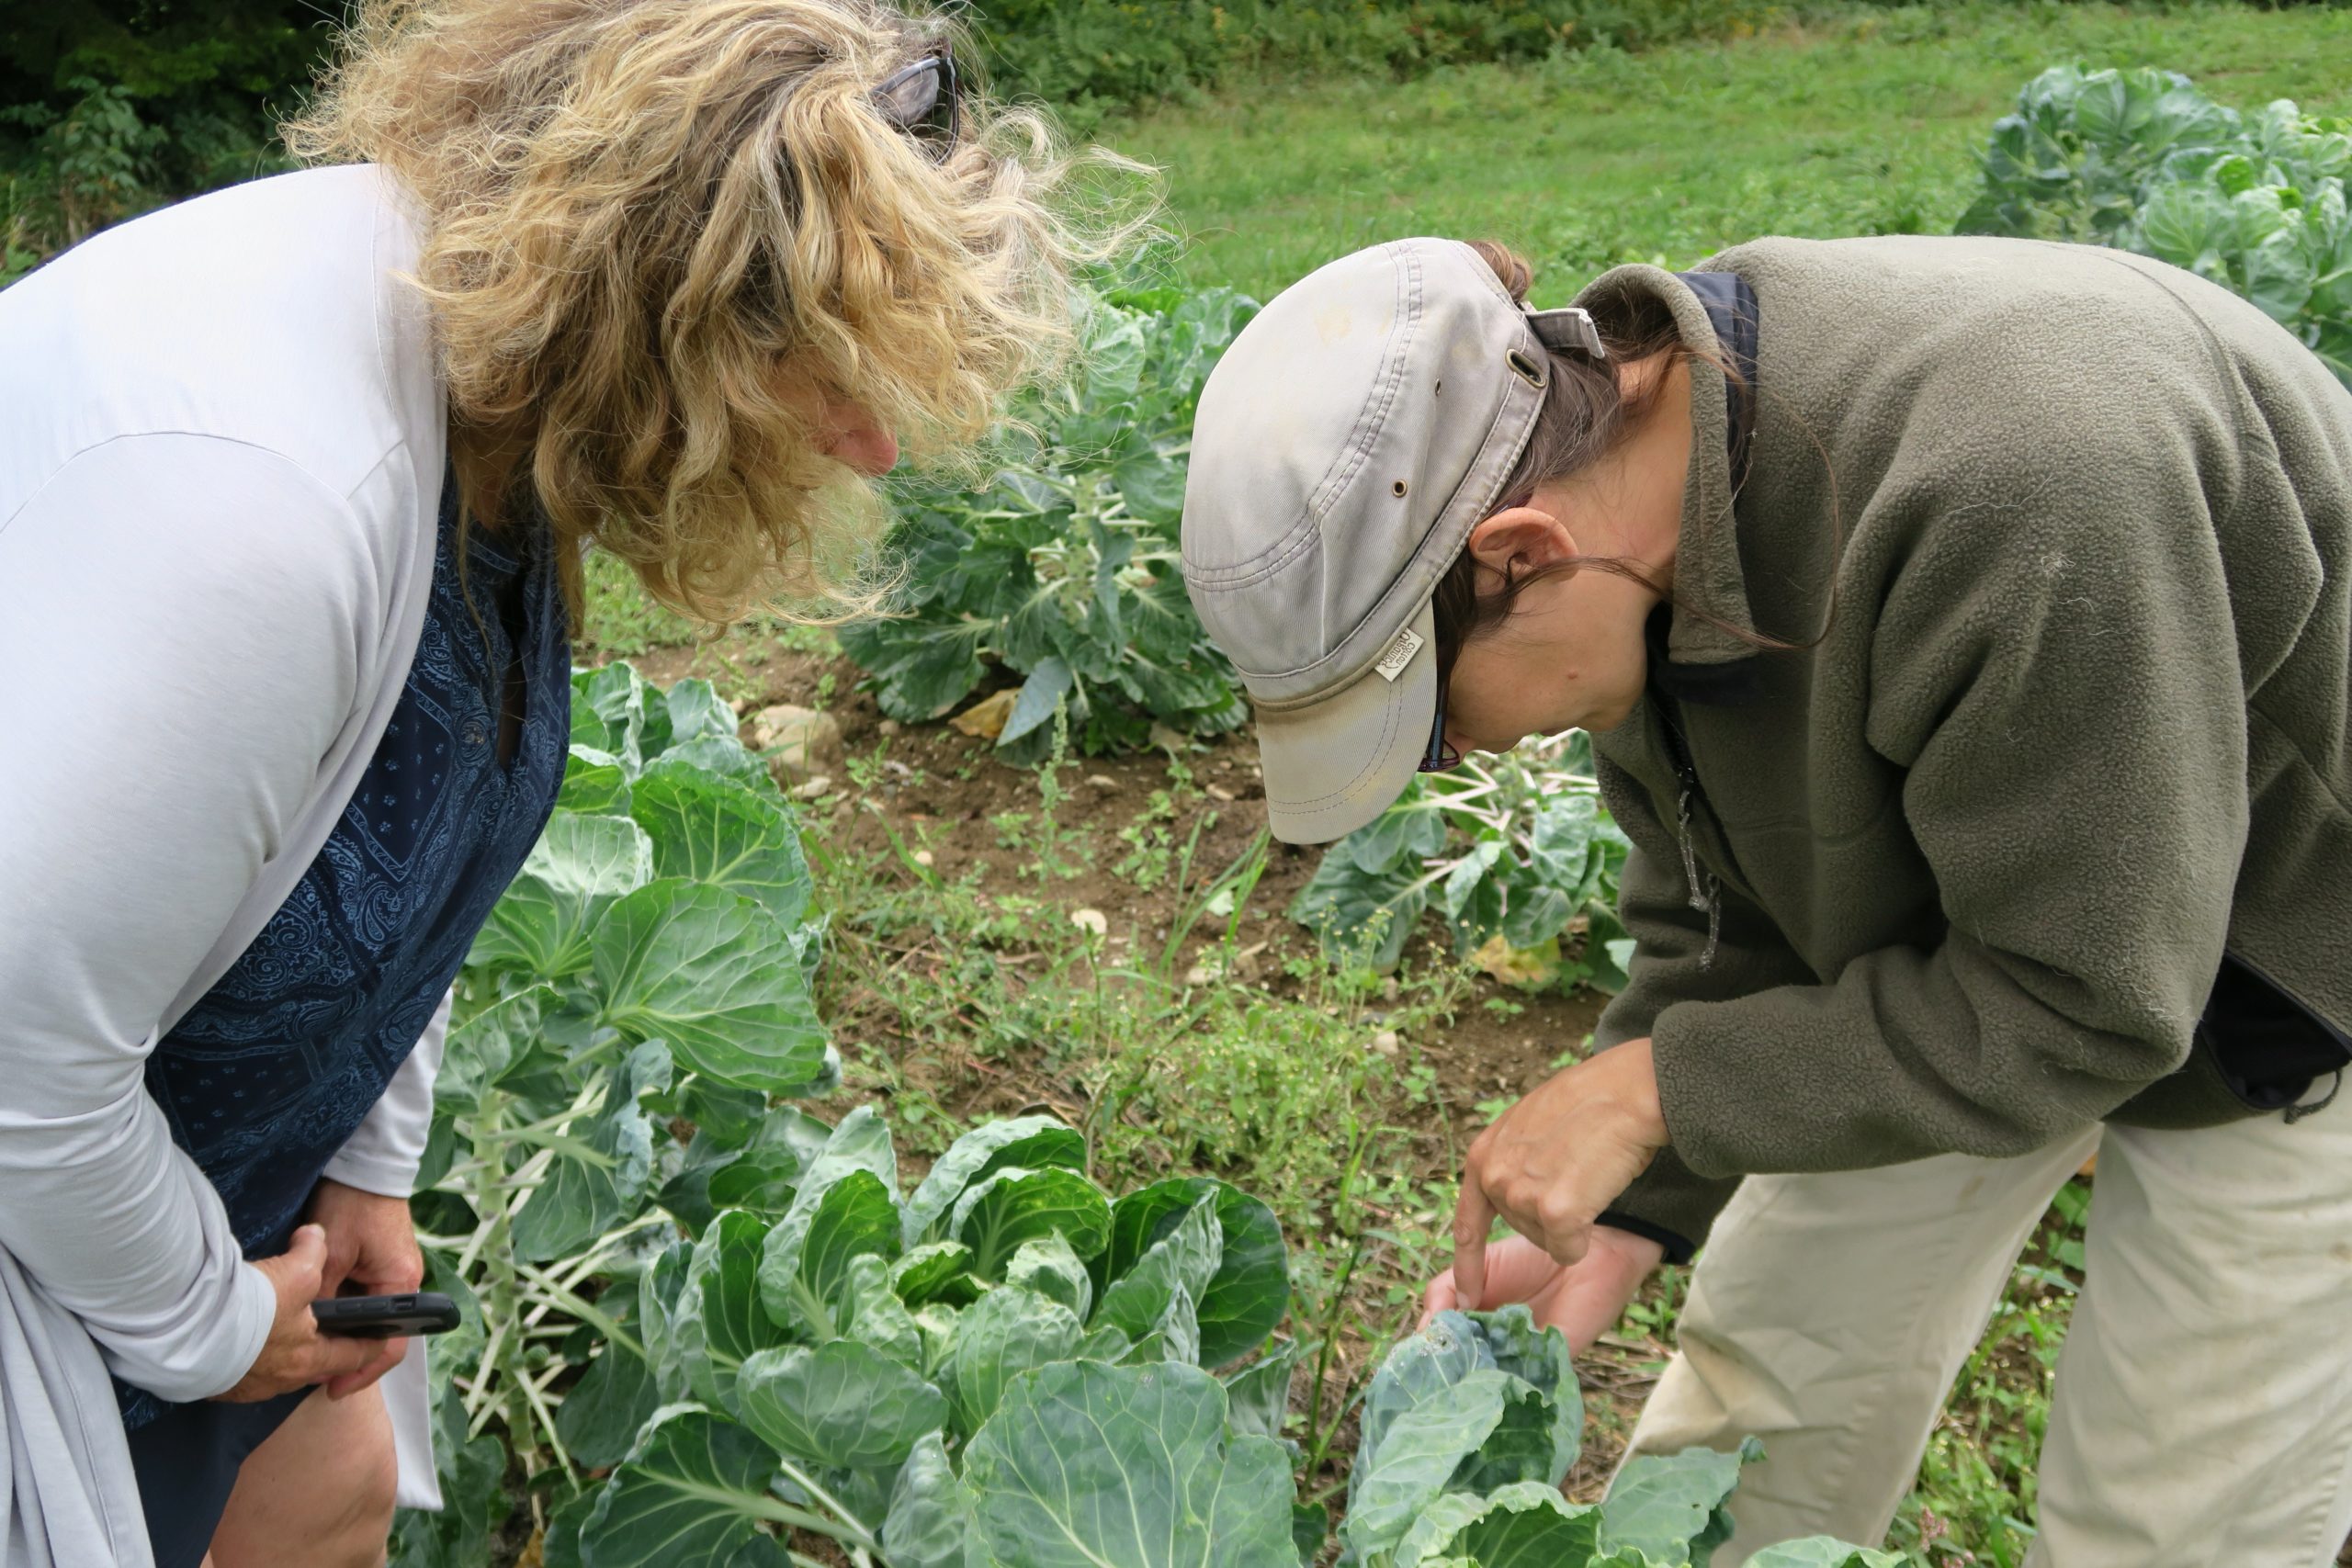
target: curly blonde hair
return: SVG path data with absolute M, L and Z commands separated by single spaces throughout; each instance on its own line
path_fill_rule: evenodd
M 950 47 L 953 27 L 880 0 L 362 0 L 337 64 L 285 134 L 295 153 L 311 161 L 368 160 L 387 169 L 421 208 L 424 243 L 414 280 L 433 307 L 461 492 L 485 516 L 534 498 L 553 525 L 576 608 L 580 544 L 589 540 L 630 564 L 656 599 L 709 626 L 787 599 L 805 615 L 861 602 L 856 564 L 886 517 L 876 491 L 819 449 L 825 402 L 853 400 L 890 427 L 919 466 L 953 458 L 988 431 L 1008 389 L 1052 371 L 1067 349 L 1070 272 L 1111 252 L 1133 223 L 1133 164 L 1100 151 L 1068 155 L 1041 114 L 965 94 L 959 143 L 944 160 L 879 112 L 872 93 L 894 70 Z

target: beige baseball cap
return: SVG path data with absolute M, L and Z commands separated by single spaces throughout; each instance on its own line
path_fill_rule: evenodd
M 1186 588 L 1210 637 L 1234 662 L 1254 707 L 1272 831 L 1286 842 L 1334 840 L 1373 820 L 1400 795 L 1430 751 L 1438 695 L 1431 596 L 1476 522 L 1490 514 L 1535 425 L 1550 371 L 1549 348 L 1604 355 L 1590 316 L 1579 309 L 1531 311 L 1513 300 L 1478 252 L 1457 241 L 1417 237 L 1374 246 L 1328 264 L 1282 292 L 1238 335 L 1205 384 L 1195 423 L 1181 531 Z

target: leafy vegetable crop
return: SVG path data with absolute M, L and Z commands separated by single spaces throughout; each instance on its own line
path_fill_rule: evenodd
M 905 1567 L 1095 1561 L 1248 1564 L 1292 1556 L 1291 1457 L 1278 1441 L 1294 1354 L 1287 1347 L 1220 1382 L 1206 1371 L 1260 1350 L 1288 1310 L 1288 1270 L 1280 1224 L 1266 1205 L 1206 1177 L 1167 1180 L 1114 1200 L 1089 1180 L 1082 1136 L 1046 1117 L 988 1123 L 967 1135 L 906 1190 L 887 1129 L 868 1107 L 831 1126 L 771 1097 L 821 1091 L 839 1077 L 808 988 L 821 937 L 791 809 L 735 736 L 735 716 L 699 681 L 660 693 L 621 664 L 576 677 L 572 756 L 558 812 L 469 955 L 415 1202 L 435 1285 L 460 1300 L 464 1326 L 432 1343 L 445 1511 L 401 1516 L 393 1560 L 404 1568 L 478 1568 L 506 1510 L 511 1454 L 545 1523 L 544 1561 L 600 1568 L 790 1562 L 779 1531 L 830 1535 L 855 1560 Z
M 1212 1177 L 1176 1177 L 1114 1197 L 1091 1179 L 1084 1136 L 1048 1116 L 991 1122 L 969 1131 L 910 1183 L 878 1112 L 862 1106 L 831 1125 L 776 1099 L 829 1089 L 839 1071 L 808 992 L 822 938 L 792 814 L 707 683 L 656 690 L 623 664 L 575 677 L 574 746 L 558 812 L 469 957 L 415 1207 L 434 1286 L 458 1299 L 463 1326 L 431 1342 L 444 1511 L 399 1517 L 396 1568 L 481 1568 L 521 1486 L 545 1568 L 760 1568 L 808 1563 L 812 1538 L 862 1568 L 1254 1568 L 1320 1561 L 1331 1545 L 1324 1508 L 1298 1505 L 1286 1426 L 1298 1345 L 1274 1337 L 1290 1306 L 1282 1227 L 1267 1204 Z M 1566 1505 L 1556 1488 L 1577 1456 L 1583 1409 L 1564 1342 L 1520 1310 L 1442 1320 L 1397 1348 L 1369 1387 L 1340 1546 L 1361 1568 L 1703 1564 L 1741 1456 L 1638 1460 L 1599 1509 Z M 1884 1555 L 1812 1542 L 1756 1560 L 1773 1568 L 1885 1568 Z M 1584 880 L 1608 860 L 1584 803 Z M 1575 836 L 1558 821 L 1534 830 L 1548 854 Z
M 1096 299 L 1083 318 L 1080 376 L 1059 392 L 1027 397 L 1013 412 L 1022 427 L 1003 443 L 1001 467 L 984 488 L 969 491 L 908 484 L 891 546 L 907 568 L 894 615 L 854 623 L 840 633 L 844 650 L 870 673 L 880 706 L 899 720 L 936 719 L 967 697 L 997 665 L 1024 679 L 998 743 L 1016 761 L 1043 757 L 1057 707 L 1066 707 L 1070 737 L 1090 753 L 1144 746 L 1154 722 L 1196 736 L 1233 729 L 1245 715 L 1229 664 L 1205 639 L 1181 580 L 1177 545 L 1193 414 L 1209 370 L 1257 305 L 1227 288 L 1191 294 L 1170 289 L 1114 291 Z
M 1383 817 L 1331 846 L 1291 908 L 1291 916 L 1317 931 L 1332 956 L 1376 969 L 1394 966 L 1418 921 L 1432 905 L 1442 913 L 1459 955 L 1484 953 L 1490 966 L 1517 976 L 1621 987 L 1629 947 L 1612 909 L 1627 842 L 1601 806 L 1592 776 L 1589 738 L 1573 731 L 1497 757 L 1473 756 L 1447 773 L 1424 774 Z M 1572 962 L 1564 962 L 1559 940 L 1581 920 L 1585 937 Z
M 2245 116 L 2214 103 L 2177 73 L 2144 69 L 2095 71 L 2063 66 L 2045 72 L 2023 88 L 2015 111 L 1996 123 L 1983 158 L 1983 194 L 1960 221 L 1959 231 L 2102 243 L 2190 269 L 2243 295 L 2298 336 L 2352 386 L 2352 213 L 2348 213 L 2344 182 L 2352 170 L 2352 120 L 2304 116 L 2290 100 L 2279 100 Z
M 478 939 L 459 984 L 459 1014 L 436 1085 L 434 1123 L 413 1202 L 434 1287 L 460 1301 L 463 1328 L 432 1342 L 445 1512 L 402 1516 L 396 1562 L 475 1568 L 502 1512 L 509 1443 L 527 1473 L 560 1482 L 620 1457 L 651 1399 L 634 1280 L 679 1224 L 698 1230 L 720 1205 L 774 1192 L 830 1134 L 810 1117 L 769 1108 L 771 1095 L 816 1093 L 839 1077 L 808 985 L 823 929 L 809 914 L 810 882 L 790 807 L 737 737 L 737 717 L 704 681 L 684 681 L 664 694 L 617 663 L 574 678 L 571 750 L 561 795 L 546 832 Z M 559 1383 L 584 1364 L 589 1375 L 561 1405 Z M 671 1126 L 701 1128 L 682 1145 Z
M 1176 1179 L 1112 1200 L 1085 1176 L 1083 1138 L 1049 1117 L 988 1122 L 958 1141 L 910 1190 L 902 1190 L 887 1129 L 868 1107 L 835 1126 L 763 1210 L 729 1209 L 654 1258 L 639 1293 L 643 1354 L 620 1374 L 655 1402 L 609 1478 L 559 1513 L 559 1538 L 577 1530 L 576 1561 L 593 1568 L 763 1562 L 771 1526 L 818 1533 L 896 1568 L 1077 1563 L 1260 1563 L 1289 1557 L 1293 1497 L 1288 1451 L 1272 1437 L 1290 1386 L 1287 1353 L 1222 1382 L 1204 1371 L 1262 1347 L 1288 1308 L 1287 1262 L 1278 1223 L 1266 1206 L 1209 1178 Z
M 1743 1464 L 1761 1455 L 1753 1439 L 1731 1454 L 1698 1450 L 1630 1460 L 1600 1505 L 1568 1504 L 1558 1489 L 1580 1450 L 1583 1407 L 1566 1342 L 1555 1329 L 1537 1329 L 1525 1306 L 1491 1313 L 1445 1313 L 1391 1351 L 1367 1389 L 1341 1540 L 1344 1563 L 1368 1568 L 1701 1568 L 1732 1531 L 1725 1507 Z M 1891 1553 L 1816 1538 L 1773 1547 L 1748 1559 L 1750 1568 L 1894 1568 L 1901 1559 Z

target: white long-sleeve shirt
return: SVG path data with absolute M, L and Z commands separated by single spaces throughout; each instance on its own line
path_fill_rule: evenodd
M 261 1350 L 275 1308 L 266 1279 L 243 1260 L 217 1193 L 172 1140 L 142 1082 L 146 1055 L 266 923 L 325 840 L 401 695 L 429 591 L 447 421 L 423 304 L 397 277 L 416 257 L 414 225 L 386 176 L 362 165 L 279 176 L 196 199 L 108 231 L 0 294 L 0 1247 L 17 1278 L 81 1325 L 116 1375 L 175 1402 L 207 1398 L 237 1382 Z M 328 1174 L 368 1190 L 406 1194 L 429 1122 L 437 1035 L 412 1057 Z M 1 1392 L 12 1409 L 29 1394 L 14 1380 Z

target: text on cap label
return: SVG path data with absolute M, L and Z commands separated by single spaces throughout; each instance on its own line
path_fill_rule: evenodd
M 1374 667 L 1382 677 L 1392 683 L 1399 678 L 1424 643 L 1421 636 L 1408 627 L 1402 631 L 1389 646 Z

